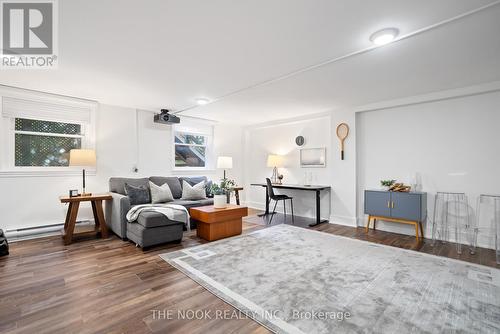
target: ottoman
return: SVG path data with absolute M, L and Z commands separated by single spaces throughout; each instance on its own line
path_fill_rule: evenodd
M 183 222 L 168 219 L 165 215 L 155 212 L 141 212 L 136 222 L 127 222 L 127 238 L 143 248 L 174 241 L 179 242 L 182 240 L 184 226 Z

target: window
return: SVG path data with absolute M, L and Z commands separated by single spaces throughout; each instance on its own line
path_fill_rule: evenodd
M 71 149 L 94 148 L 94 117 L 97 106 L 95 102 L 11 88 L 0 88 L 1 105 L 0 110 L 0 176 L 47 175 L 67 175 L 77 173 L 75 169 L 69 166 L 69 153 Z M 90 173 L 94 172 L 91 168 Z
M 203 135 L 192 134 L 181 132 L 175 132 L 174 140 L 175 144 L 175 168 L 181 168 L 186 167 L 203 168 L 207 167 L 207 148 L 208 140 L 207 136 Z
M 15 147 L 14 164 L 16 167 L 37 166 L 35 167 L 69 166 L 69 153 L 71 149 L 78 149 L 82 148 L 83 133 L 81 124 L 56 122 L 19 118 L 15 118 L 15 125 L 14 130 L 15 138 L 14 143 Z
M 173 157 L 173 169 L 178 171 L 201 170 L 205 170 L 213 168 L 213 142 L 214 126 L 212 122 L 186 117 L 182 117 L 180 124 L 177 124 L 172 127 Z

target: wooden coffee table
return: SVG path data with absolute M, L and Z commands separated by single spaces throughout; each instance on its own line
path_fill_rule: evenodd
M 212 206 L 206 206 L 191 208 L 190 210 L 190 214 L 193 219 L 197 220 L 197 233 L 198 237 L 210 241 L 212 241 L 237 235 L 242 234 L 242 217 L 247 216 L 248 214 L 248 208 L 243 206 L 228 204 L 225 209 L 217 209 Z

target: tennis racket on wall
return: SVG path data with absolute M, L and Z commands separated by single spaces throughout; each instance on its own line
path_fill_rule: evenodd
M 342 123 L 338 125 L 336 130 L 337 136 L 338 137 L 340 141 L 341 151 L 341 160 L 344 160 L 344 142 L 347 137 L 349 133 L 349 127 L 346 123 Z

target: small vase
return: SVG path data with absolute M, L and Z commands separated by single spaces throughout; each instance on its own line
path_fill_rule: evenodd
M 214 195 L 214 208 L 222 209 L 227 207 L 226 199 L 226 195 Z

